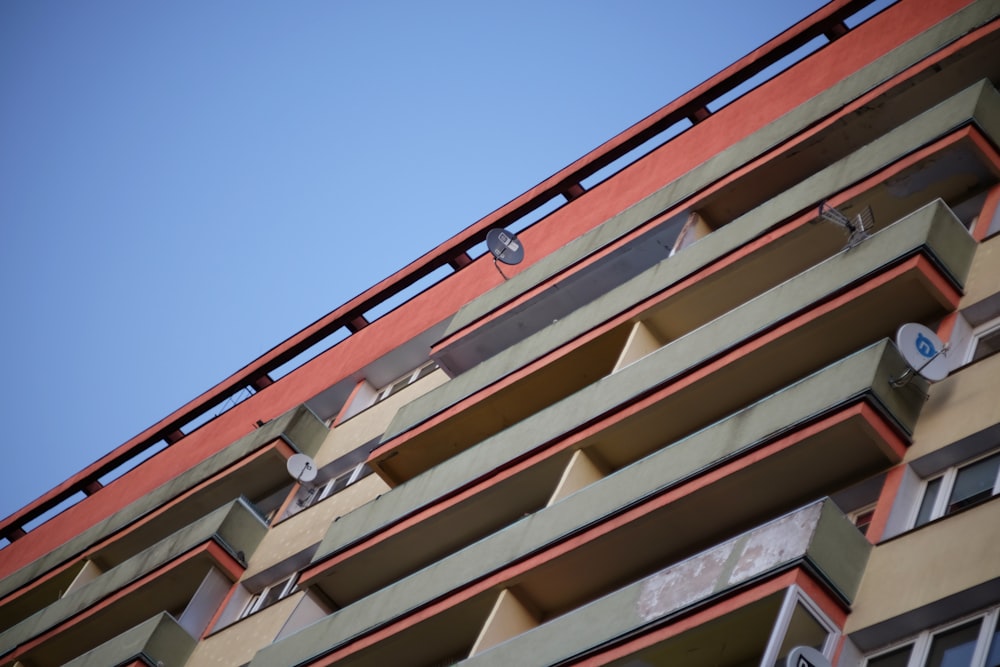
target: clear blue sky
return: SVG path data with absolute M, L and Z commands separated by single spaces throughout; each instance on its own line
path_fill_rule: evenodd
M 8 515 L 350 298 L 697 84 L 820 6 L 821 0 L 708 0 L 686 3 L 663 0 L 506 0 L 502 2 L 260 1 L 11 1 L 0 4 L 0 297 L 3 311 L 2 470 L 0 516 Z

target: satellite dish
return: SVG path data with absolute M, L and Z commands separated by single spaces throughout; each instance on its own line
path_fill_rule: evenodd
M 840 211 L 824 201 L 819 204 L 817 221 L 824 220 L 840 226 L 848 235 L 848 241 L 844 249 L 849 250 L 858 245 L 870 236 L 870 230 L 874 223 L 874 215 L 870 206 L 866 207 L 852 219 L 845 215 Z
M 797 646 L 790 651 L 785 662 L 786 667 L 831 667 L 830 661 L 820 652 L 814 648 L 807 646 Z
M 486 242 L 496 268 L 505 281 L 508 279 L 500 268 L 498 262 L 510 265 L 520 264 L 524 257 L 524 247 L 514 233 L 501 228 L 492 228 L 487 233 Z
M 947 356 L 948 344 L 942 342 L 935 332 L 923 325 L 915 323 L 906 323 L 899 328 L 896 335 L 896 345 L 910 369 L 899 378 L 893 382 L 894 386 L 898 386 L 907 382 L 913 374 L 919 374 L 930 382 L 937 382 L 943 380 L 948 375 L 950 363 Z
M 301 483 L 306 483 L 310 482 L 316 478 L 317 472 L 316 464 L 312 458 L 302 453 L 298 453 L 291 456 L 287 461 L 286 467 L 289 474 L 292 478 Z
M 515 234 L 504 229 L 500 228 L 493 228 L 488 231 L 486 239 L 487 246 L 495 261 L 499 261 L 509 265 L 515 265 L 520 263 L 524 257 L 524 248 Z

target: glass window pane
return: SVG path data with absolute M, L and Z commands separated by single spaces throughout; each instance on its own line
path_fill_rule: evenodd
M 973 622 L 941 633 L 935 636 L 932 642 L 931 649 L 925 667 L 970 667 L 981 623 L 980 619 Z
M 994 633 L 990 645 L 985 666 L 986 667 L 1000 667 L 1000 627 L 994 631 Z
M 974 362 L 1000 351 L 1000 327 L 980 335 L 976 342 L 976 346 L 971 361 Z
M 868 660 L 867 667 L 906 667 L 909 660 L 912 649 L 912 644 Z
M 996 480 L 998 468 L 1000 464 L 1000 454 L 996 454 L 959 469 L 949 501 L 947 514 L 992 496 L 992 490 Z
M 783 660 L 794 647 L 801 646 L 809 646 L 821 651 L 829 633 L 811 613 L 801 604 L 796 604 L 786 632 L 779 651 L 779 665 L 784 665 Z
M 916 521 L 914 526 L 920 526 L 928 522 L 931 518 L 931 512 L 935 503 L 941 485 L 942 479 L 939 477 L 927 483 Z
M 865 511 L 860 512 L 854 516 L 854 524 L 864 536 L 865 536 L 874 516 L 874 509 L 870 509 Z

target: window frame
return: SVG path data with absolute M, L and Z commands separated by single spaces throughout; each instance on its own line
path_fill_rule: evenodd
M 359 481 L 373 472 L 366 461 L 362 461 L 355 466 L 335 476 L 320 486 L 316 488 L 309 498 L 300 504 L 300 511 L 304 510 L 317 504 Z
M 297 590 L 299 572 L 295 572 L 290 575 L 270 585 L 265 587 L 259 592 L 252 595 L 244 606 L 236 620 L 241 620 L 273 605 L 289 596 Z M 279 588 L 278 596 L 272 599 L 268 600 L 269 592 Z
M 847 513 L 847 517 L 851 522 L 862 534 L 867 536 L 867 532 L 872 522 L 877 506 L 877 502 L 872 502 Z
M 369 407 L 377 404 L 396 394 L 407 387 L 438 369 L 439 367 L 436 361 L 430 360 L 378 389 Z
M 912 508 L 908 523 L 909 529 L 915 529 L 947 516 L 961 511 L 966 508 L 961 508 L 953 512 L 947 512 L 956 479 L 961 470 L 1000 453 L 1000 448 L 996 448 L 989 451 L 951 466 L 942 472 L 922 479 L 917 499 Z M 925 499 L 928 487 L 937 480 L 942 481 L 927 520 L 922 523 L 917 523 L 918 518 Z M 971 504 L 974 506 L 1000 495 L 1000 466 L 995 475 L 990 498 Z
M 978 325 L 972 328 L 962 361 L 963 366 L 973 363 L 973 359 L 979 342 L 988 336 L 995 334 L 1000 333 L 1000 315 L 985 321 Z M 998 352 L 992 352 L 975 361 L 980 361 Z
M 905 667 L 924 667 L 929 656 L 935 638 L 960 627 L 978 620 L 979 627 L 971 661 L 971 667 L 984 667 L 991 641 L 998 629 L 997 622 L 1000 611 L 1000 607 L 993 607 L 984 611 L 979 611 L 941 625 L 924 630 L 915 635 L 894 643 L 864 656 L 862 667 L 871 667 L 871 662 L 910 645 L 910 653 Z

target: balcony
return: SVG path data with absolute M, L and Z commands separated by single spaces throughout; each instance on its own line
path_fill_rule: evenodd
M 535 628 L 508 636 L 490 650 L 477 651 L 472 662 L 490 664 L 555 664 L 602 644 L 638 636 L 718 604 L 732 612 L 732 606 L 719 603 L 724 598 L 756 589 L 761 598 L 799 584 L 809 587 L 813 595 L 828 598 L 823 608 L 834 615 L 853 599 L 870 548 L 867 542 L 828 500 L 812 504 L 766 524 L 626 582 L 620 580 L 612 591 L 587 603 L 555 614 L 543 614 Z M 449 598 L 416 607 L 392 595 L 403 592 L 392 588 L 366 599 L 260 651 L 250 665 L 297 664 L 343 664 L 348 665 L 424 664 L 468 656 L 486 624 L 495 599 L 507 589 L 497 582 L 481 590 L 460 589 Z M 431 576 L 415 577 L 412 585 L 426 586 Z M 578 579 L 565 582 L 571 588 L 586 582 Z M 519 597 L 529 597 L 518 582 Z M 401 610 L 397 617 L 388 613 L 390 608 Z
M 196 640 L 167 613 L 162 613 L 67 663 L 62 667 L 104 667 L 108 665 L 125 665 L 135 661 L 135 665 L 155 664 L 173 667 L 180 667 L 184 665 L 195 647 Z
M 998 171 L 983 152 L 977 129 L 954 132 L 922 153 L 915 149 L 971 117 L 990 127 L 1000 121 L 1000 100 L 991 86 L 978 85 L 801 184 L 699 242 L 569 315 L 505 350 L 505 354 L 485 361 L 400 410 L 370 462 L 388 483 L 397 485 L 449 457 L 591 385 L 614 369 L 635 320 L 647 323 L 648 337 L 660 345 L 676 341 L 841 251 L 845 239 L 834 226 L 807 224 L 817 192 L 833 192 L 891 164 L 895 172 L 865 187 L 849 204 L 871 203 L 884 221 L 907 215 L 935 197 L 955 202 L 995 181 Z M 960 285 L 969 265 L 963 260 L 945 270 L 944 277 Z M 771 229 L 775 223 L 801 212 L 805 206 L 810 213 L 795 220 L 792 228 Z
M 31 665 L 60 665 L 131 629 L 137 619 L 148 618 L 164 611 L 174 614 L 190 634 L 199 634 L 229 588 L 229 583 L 239 577 L 245 565 L 243 560 L 252 553 L 268 528 L 244 501 L 236 501 L 215 511 L 103 573 L 0 634 L 0 660 L 16 659 Z
M 284 463 L 295 450 L 315 455 L 327 432 L 326 427 L 305 408 L 298 408 L 264 425 L 210 458 L 148 494 L 141 501 L 131 504 L 0 582 L 0 616 L 1 630 L 43 608 L 68 589 L 87 562 L 92 562 L 101 570 L 108 570 L 122 563 L 136 554 L 198 520 L 210 511 L 243 496 L 254 499 L 290 483 Z
M 464 451 L 363 509 L 366 518 L 344 517 L 336 529 L 348 543 L 363 536 L 348 526 L 382 527 L 441 497 L 461 492 L 473 484 L 491 484 L 490 479 L 524 457 L 544 458 L 588 439 L 609 441 L 618 426 L 646 423 L 656 435 L 600 448 L 612 469 L 625 465 L 772 392 L 876 340 L 891 336 L 902 322 L 934 320 L 954 308 L 958 295 L 949 276 L 963 276 L 976 244 L 944 205 L 936 202 L 879 233 L 854 251 L 836 256 L 687 335 L 653 351 L 644 358 Z M 453 443 L 419 441 L 431 451 L 410 449 L 417 441 L 411 439 L 393 456 L 385 451 L 383 465 L 394 472 L 422 467 Z
M 420 599 L 434 598 L 505 569 L 506 564 L 535 554 L 535 570 L 518 575 L 523 587 L 549 613 L 580 603 L 581 596 L 596 595 L 619 580 L 647 570 L 788 508 L 860 480 L 899 461 L 906 445 L 900 434 L 911 429 L 924 402 L 920 392 L 893 390 L 889 382 L 906 368 L 890 343 L 883 342 L 849 357 L 706 428 L 548 504 L 561 474 L 574 456 L 567 452 L 503 478 L 477 494 L 456 500 L 446 500 L 362 540 L 349 542 L 347 515 L 332 525 L 299 584 L 316 587 L 341 607 L 394 589 L 378 590 L 423 567 L 441 573 L 422 580 L 437 584 L 419 591 Z M 605 457 L 601 449 L 653 436 L 657 431 L 653 422 L 621 430 L 578 451 L 592 458 Z M 523 497 L 540 498 L 530 518 L 523 518 Z M 673 536 L 669 542 L 649 541 L 646 536 L 667 531 Z M 583 582 L 566 591 L 561 587 L 573 579 Z M 498 532 L 483 536 L 484 526 Z M 406 599 L 397 590 L 392 599 Z

